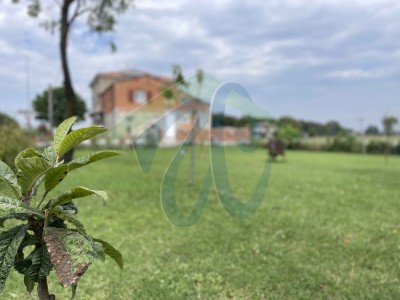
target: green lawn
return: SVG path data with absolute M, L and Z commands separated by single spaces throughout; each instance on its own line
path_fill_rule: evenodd
M 235 220 L 225 212 L 212 191 L 200 220 L 196 225 L 186 228 L 177 228 L 171 225 L 165 217 L 160 204 L 160 184 L 165 170 L 175 150 L 159 150 L 149 175 L 142 175 L 132 151 L 123 151 L 121 155 L 76 171 L 76 178 L 69 177 L 59 186 L 58 191 L 77 185 L 107 190 L 110 200 L 106 207 L 94 198 L 76 200 L 81 221 L 86 225 L 90 234 L 110 242 L 124 254 L 125 268 L 122 273 L 111 260 L 94 264 L 80 281 L 77 299 L 400 299 L 400 159 L 392 156 L 386 165 L 383 157 L 324 153 L 288 152 L 286 161 L 273 162 L 267 195 L 254 215 L 244 220 Z M 233 148 L 228 150 L 229 177 L 237 195 L 245 200 L 251 194 L 266 158 L 266 152 L 261 150 L 250 153 Z M 208 165 L 208 151 L 199 149 L 197 163 L 198 174 L 195 188 L 186 187 L 187 162 L 182 166 L 177 185 L 180 205 L 187 213 L 195 203 Z M 13 271 L 1 299 L 30 299 L 25 292 L 22 277 Z M 53 273 L 49 289 L 61 299 L 68 299 L 70 290 L 62 289 Z

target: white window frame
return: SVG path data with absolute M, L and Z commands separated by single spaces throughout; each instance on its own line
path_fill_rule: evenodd
M 134 90 L 132 94 L 132 98 L 131 100 L 135 103 L 139 104 L 143 104 L 147 102 L 148 100 L 148 92 L 145 90 Z

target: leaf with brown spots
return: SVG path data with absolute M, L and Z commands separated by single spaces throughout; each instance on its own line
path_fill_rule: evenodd
M 67 229 L 61 228 L 47 227 L 45 236 L 44 237 L 47 247 L 49 253 L 57 275 L 64 287 L 76 284 L 80 278 L 85 272 L 94 259 L 104 259 L 98 249 L 99 245 L 96 244 L 87 237 L 80 234 L 78 232 Z

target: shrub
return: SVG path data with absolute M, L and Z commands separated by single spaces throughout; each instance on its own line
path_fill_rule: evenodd
M 386 147 L 386 143 L 383 141 L 379 141 L 371 140 L 367 145 L 367 153 L 376 154 L 383 154 L 385 151 Z
M 340 152 L 353 152 L 356 147 L 356 145 L 355 147 L 356 141 L 355 137 L 349 134 L 339 134 L 334 137 L 334 138 L 329 150 L 331 151 Z
M 9 117 L 5 115 L 0 113 L 0 160 L 6 163 L 7 165 L 12 166 L 15 158 L 18 153 L 24 149 L 32 145 L 32 139 L 27 133 L 20 129 L 16 121 Z
M 11 267 L 24 276 L 24 281 L 27 291 L 31 293 L 36 284 L 39 299 L 44 300 L 56 299 L 54 295 L 49 294 L 46 280 L 53 268 L 63 287 L 72 286 L 73 299 L 78 281 L 94 260 L 104 260 L 106 255 L 114 259 L 122 269 L 123 263 L 121 254 L 108 243 L 90 236 L 76 216 L 77 209 L 71 200 L 93 195 L 103 200 L 107 199 L 106 192 L 93 190 L 84 187 L 76 187 L 54 198 L 46 200 L 48 193 L 61 183 L 65 177 L 75 170 L 102 159 L 117 155 L 115 151 L 102 151 L 86 156 L 77 158 L 68 163 L 64 163 L 63 155 L 84 141 L 107 130 L 100 126 L 93 126 L 69 132 L 76 119 L 76 117 L 65 120 L 57 129 L 54 138 L 54 144 L 40 152 L 30 148 L 19 153 L 15 159 L 15 165 L 18 171 L 16 175 L 6 163 L 0 161 L 0 178 L 2 182 L 0 192 L 0 225 L 4 225 L 4 220 L 13 219 L 20 221 L 20 225 L 0 231 L 0 291 L 3 289 Z M 44 184 L 43 193 L 39 199 L 37 195 L 39 187 Z

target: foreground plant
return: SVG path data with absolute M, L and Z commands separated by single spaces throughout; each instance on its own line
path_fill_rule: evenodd
M 39 300 L 55 299 L 54 295 L 49 294 L 47 283 L 47 278 L 53 268 L 61 283 L 65 287 L 71 286 L 73 299 L 78 281 L 92 263 L 97 259 L 104 261 L 106 255 L 114 259 L 122 270 L 123 266 L 122 255 L 106 242 L 88 235 L 83 225 L 76 217 L 77 209 L 71 200 L 93 195 L 104 201 L 108 198 L 105 192 L 93 190 L 83 187 L 77 187 L 47 201 L 46 196 L 72 171 L 96 161 L 117 155 L 115 151 L 102 151 L 86 156 L 80 157 L 67 164 L 63 162 L 63 157 L 67 152 L 86 140 L 107 130 L 101 126 L 93 126 L 69 131 L 77 118 L 73 117 L 64 121 L 56 130 L 54 138 L 54 145 L 47 148 L 40 152 L 30 148 L 23 151 L 15 158 L 16 175 L 8 165 L 0 161 L 0 225 L 4 227 L 4 220 L 15 219 L 21 224 L 12 228 L 8 228 L 0 232 L 0 290 L 2 291 L 11 268 L 14 267 L 20 274 L 24 275 L 24 281 L 27 291 L 31 294 L 36 284 Z M 38 190 L 43 183 L 44 188 L 41 197 L 37 197 Z

